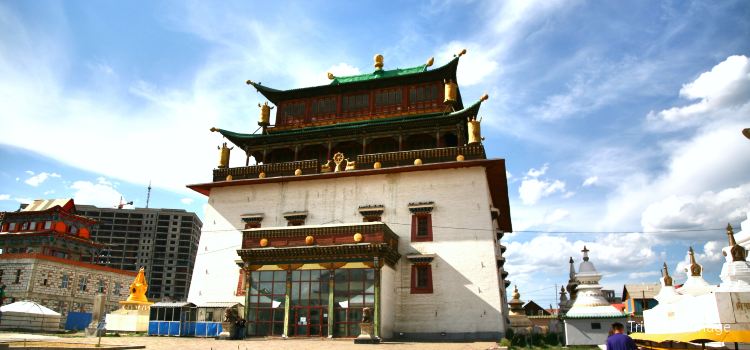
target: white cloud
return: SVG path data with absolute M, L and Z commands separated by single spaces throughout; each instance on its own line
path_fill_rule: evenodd
M 34 201 L 33 200 L 33 199 L 25 197 L 14 197 L 13 199 L 19 203 L 24 204 L 29 204 Z
M 506 262 L 507 269 L 513 275 L 509 278 L 518 283 L 531 282 L 537 275 L 547 273 L 559 275 L 567 270 L 569 257 L 573 257 L 576 262 L 576 270 L 581 260 L 581 251 L 584 245 L 590 250 L 589 257 L 600 273 L 605 273 L 605 279 L 613 277 L 618 272 L 633 272 L 633 266 L 645 266 L 656 261 L 660 257 L 651 247 L 656 241 L 650 236 L 639 233 L 628 234 L 602 234 L 591 240 L 572 239 L 566 236 L 543 234 L 538 235 L 526 242 L 511 241 L 507 243 Z M 612 282 L 603 279 L 603 283 Z
M 506 179 L 510 179 L 512 178 L 512 174 L 508 171 L 506 169 Z
M 628 279 L 635 280 L 648 280 L 649 283 L 655 281 L 653 280 L 658 280 L 658 277 L 661 277 L 660 272 L 656 271 L 645 271 L 641 272 L 632 272 L 628 274 Z
M 74 190 L 73 197 L 74 201 L 78 204 L 93 205 L 101 207 L 114 207 L 118 205 L 123 197 L 121 193 L 114 188 L 110 182 L 105 179 L 100 177 L 95 184 L 88 181 L 76 181 L 69 187 Z
M 548 164 L 545 164 L 539 169 L 532 168 L 527 172 L 527 176 L 535 178 L 545 174 L 548 169 Z
M 486 48 L 475 42 L 452 41 L 438 49 L 436 56 L 437 62 L 447 62 L 453 58 L 453 55 L 458 54 L 461 50 L 466 49 L 467 53 L 461 57 L 457 72 L 457 76 L 458 82 L 461 87 L 467 87 L 483 83 L 485 79 L 494 73 L 498 70 L 499 65 L 495 57 L 495 51 L 491 48 Z M 464 101 L 472 101 L 480 96 L 474 97 L 464 97 Z
M 592 186 L 596 184 L 598 180 L 598 176 L 592 176 L 587 178 L 586 178 L 582 184 L 583 187 L 587 187 Z
M 53 190 L 47 190 L 49 191 L 45 191 L 43 194 L 46 196 L 52 194 L 53 194 L 57 191 Z
M 750 183 L 741 186 L 725 189 L 719 192 L 707 191 L 697 195 L 672 195 L 649 205 L 642 214 L 641 223 L 645 231 L 670 230 L 675 230 L 699 227 L 708 227 L 713 228 L 722 227 L 727 223 L 739 222 L 750 210 L 750 204 L 748 200 L 750 196 Z M 693 236 L 703 236 L 704 232 L 696 232 Z
M 24 181 L 27 184 L 34 187 L 38 187 L 39 185 L 43 183 L 49 178 L 58 178 L 62 177 L 60 175 L 56 173 L 51 173 L 43 172 L 36 175 L 34 175 Z M 33 174 L 33 172 L 27 171 L 27 173 L 29 173 Z
M 552 224 L 558 222 L 567 218 L 570 216 L 570 212 L 564 209 L 558 208 L 557 208 L 544 218 L 544 223 L 547 224 Z
M 11 198 L 12 197 L 8 194 L 0 194 L 0 200 L 10 200 Z
M 524 205 L 534 205 L 542 198 L 551 195 L 557 192 L 565 192 L 565 183 L 559 180 L 550 181 L 544 180 L 540 180 L 536 178 L 524 179 L 519 187 L 519 197 Z
M 187 198 L 181 198 L 181 203 L 188 205 L 192 204 L 194 201 L 194 199 L 190 198 L 185 197 Z
M 24 172 L 29 175 L 33 175 L 36 173 L 32 172 L 34 171 L 28 170 Z
M 331 72 L 335 77 L 346 76 L 357 75 L 361 74 L 359 68 L 353 66 L 343 62 L 332 66 L 324 73 Z M 326 76 L 327 79 L 327 73 Z
M 721 109 L 735 109 L 747 105 L 750 100 L 750 61 L 748 57 L 735 55 L 728 58 L 715 66 L 709 71 L 703 73 L 694 81 L 684 85 L 680 91 L 680 96 L 689 100 L 699 100 L 694 103 L 686 106 L 674 107 L 657 112 L 651 111 L 647 118 L 653 128 L 676 128 L 688 126 L 701 122 L 702 119 L 716 117 L 711 113 Z

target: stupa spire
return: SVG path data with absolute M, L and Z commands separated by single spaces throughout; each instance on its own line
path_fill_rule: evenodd
M 689 269 L 691 276 L 701 276 L 702 274 L 702 267 L 696 262 L 694 250 L 693 249 L 691 245 L 689 248 L 689 258 L 690 262 Z
M 733 262 L 740 261 L 746 261 L 747 254 L 747 250 L 743 247 L 737 244 L 734 235 L 733 229 L 731 224 L 727 224 L 727 228 L 726 229 L 729 241 L 730 251 Z
M 585 245 L 583 249 L 581 252 L 583 252 L 583 260 L 585 261 L 589 261 L 588 251 L 589 253 L 589 251 Z
M 663 278 L 664 286 L 673 286 L 673 280 L 671 276 L 669 275 L 668 268 L 666 263 L 665 261 L 663 265 L 662 274 Z

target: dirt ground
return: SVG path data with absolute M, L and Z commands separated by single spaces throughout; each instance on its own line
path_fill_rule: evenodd
M 281 339 L 277 338 L 269 339 L 257 338 L 230 341 L 200 338 L 156 337 L 140 336 L 125 336 L 121 337 L 102 337 L 102 345 L 141 345 L 150 350 L 245 350 L 256 349 L 269 350 L 273 349 L 306 350 L 369 349 L 406 349 L 411 350 L 424 349 L 477 350 L 498 349 L 497 344 L 492 342 L 452 343 L 386 342 L 378 345 L 354 344 L 352 339 Z M 29 339 L 28 345 L 34 340 L 49 342 L 80 343 L 93 344 L 97 343 L 97 338 L 75 338 L 13 333 L 0 333 L 0 341 L 5 342 L 12 341 L 16 342 L 23 339 Z

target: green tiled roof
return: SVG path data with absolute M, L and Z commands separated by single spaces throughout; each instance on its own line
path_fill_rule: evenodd
M 410 68 L 387 70 L 377 70 L 371 73 L 342 77 L 336 77 L 331 81 L 330 85 L 335 85 L 377 79 L 388 78 L 419 73 L 426 71 L 428 66 L 425 64 L 419 66 Z

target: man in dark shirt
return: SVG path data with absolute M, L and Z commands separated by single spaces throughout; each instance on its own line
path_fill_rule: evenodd
M 624 325 L 618 322 L 612 323 L 612 335 L 608 336 L 606 344 L 607 350 L 637 350 L 636 346 L 632 338 L 625 334 L 624 333 Z

